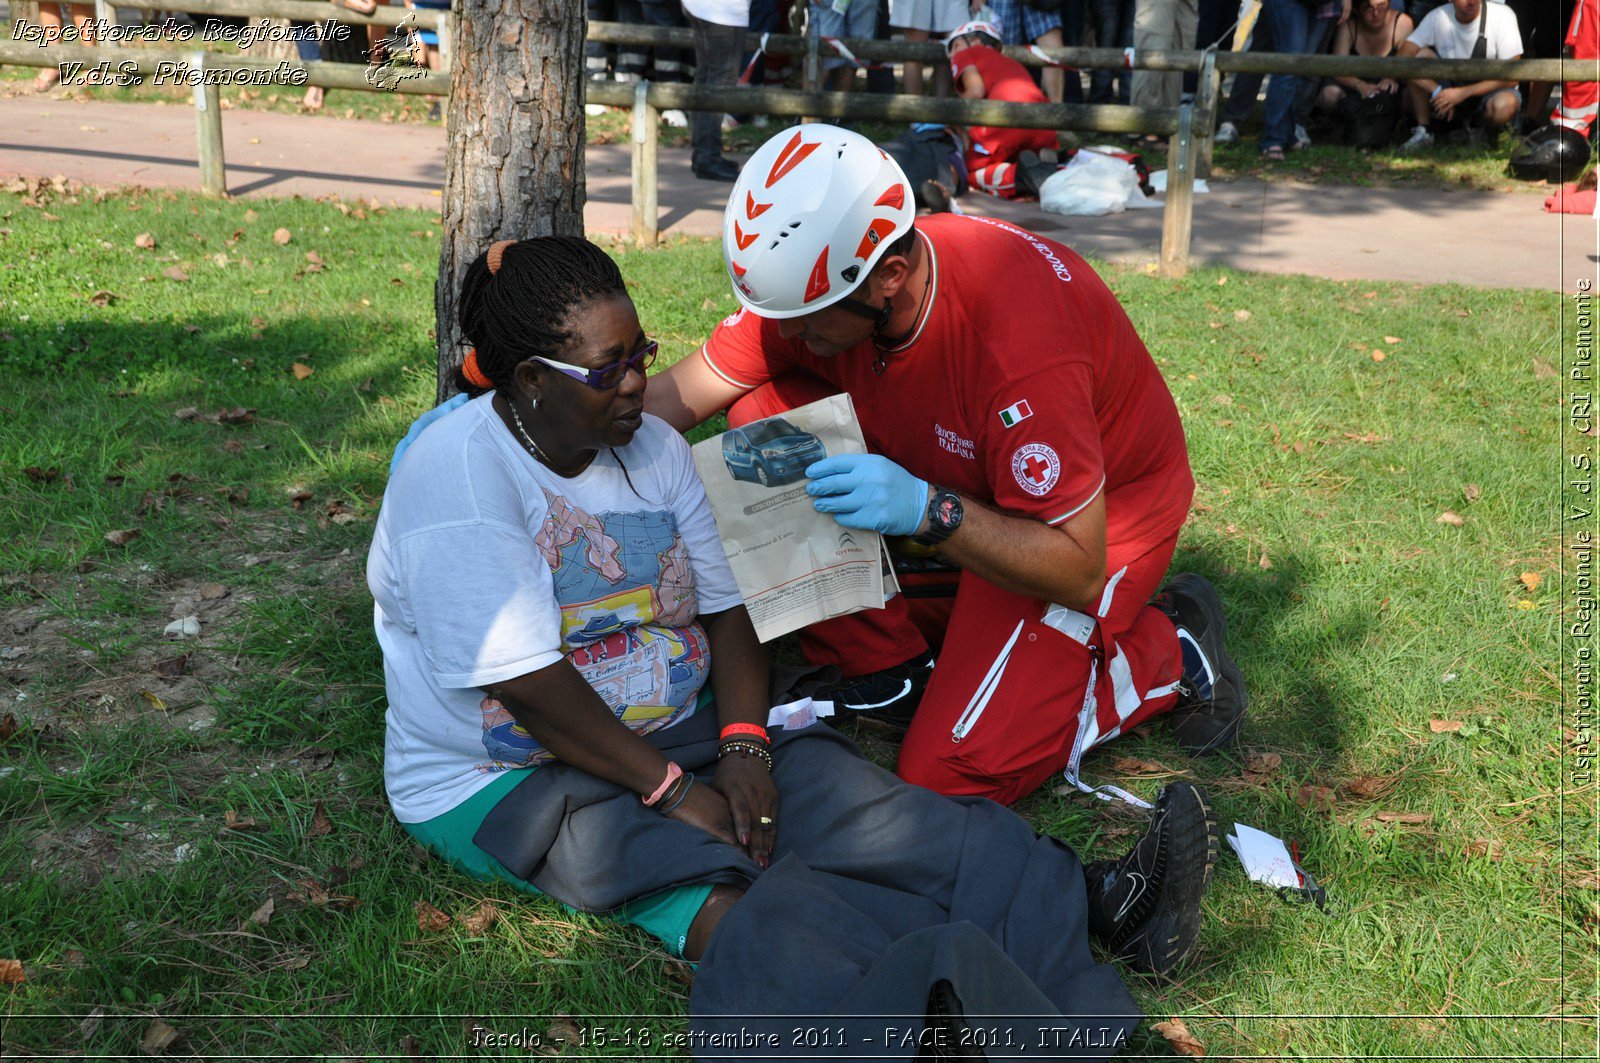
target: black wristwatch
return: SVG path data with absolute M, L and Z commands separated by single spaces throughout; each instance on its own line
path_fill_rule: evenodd
M 964 513 L 962 501 L 955 493 L 934 484 L 931 497 L 925 512 L 928 528 L 921 533 L 913 536 L 914 541 L 927 546 L 932 546 L 944 542 L 960 527 Z

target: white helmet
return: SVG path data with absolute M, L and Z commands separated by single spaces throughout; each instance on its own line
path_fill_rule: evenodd
M 959 26 L 949 34 L 945 41 L 947 52 L 951 51 L 956 41 L 965 36 L 973 34 L 981 34 L 986 35 L 992 39 L 996 48 L 1000 45 L 1002 38 L 1000 31 L 994 23 L 982 20 L 972 20 Z
M 795 126 L 770 138 L 743 166 L 725 209 L 723 240 L 724 259 L 738 300 L 758 317 L 789 318 L 817 311 L 842 299 L 859 285 L 889 245 L 911 229 L 915 213 L 914 197 L 907 178 L 897 163 L 861 134 L 824 124 Z

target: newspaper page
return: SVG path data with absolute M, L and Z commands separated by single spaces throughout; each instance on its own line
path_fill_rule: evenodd
M 829 515 L 816 512 L 806 491 L 805 468 L 829 455 L 866 453 L 865 442 L 849 396 L 841 394 L 721 434 L 692 447 L 697 469 L 704 483 L 723 544 L 758 636 L 763 643 L 823 619 L 883 606 L 887 594 L 898 590 L 882 537 L 876 532 L 842 528 Z

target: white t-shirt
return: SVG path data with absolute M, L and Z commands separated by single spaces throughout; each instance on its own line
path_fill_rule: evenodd
M 749 23 L 750 0 L 683 0 L 682 8 L 688 13 L 701 20 L 719 25 L 733 27 L 748 27 Z
M 707 637 L 695 618 L 742 604 L 685 439 L 650 414 L 628 447 L 616 451 L 627 471 L 605 450 L 578 476 L 563 479 L 532 458 L 508 432 L 485 394 L 431 424 L 404 454 L 386 490 L 368 559 L 367 575 L 384 662 L 387 694 L 385 776 L 390 803 L 401 822 L 420 823 L 456 807 L 503 771 L 543 763 L 552 757 L 481 687 L 549 667 L 566 656 L 625 724 L 642 734 L 672 725 L 691 715 L 710 666 Z
M 1432 47 L 1440 58 L 1455 59 L 1470 58 L 1478 36 L 1478 18 L 1466 24 L 1458 22 L 1453 4 L 1446 3 L 1427 14 L 1408 39 L 1420 47 Z M 1511 59 L 1523 54 L 1523 44 L 1515 11 L 1503 3 L 1488 3 L 1485 31 L 1487 49 L 1485 57 L 1491 59 Z

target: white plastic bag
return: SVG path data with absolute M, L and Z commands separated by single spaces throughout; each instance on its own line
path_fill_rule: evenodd
M 1046 211 L 1066 215 L 1102 215 L 1124 211 L 1132 202 L 1142 205 L 1145 198 L 1139 184 L 1137 172 L 1130 163 L 1107 153 L 1118 149 L 1110 147 L 1080 149 L 1067 165 L 1046 180 L 1040 190 L 1040 206 Z

